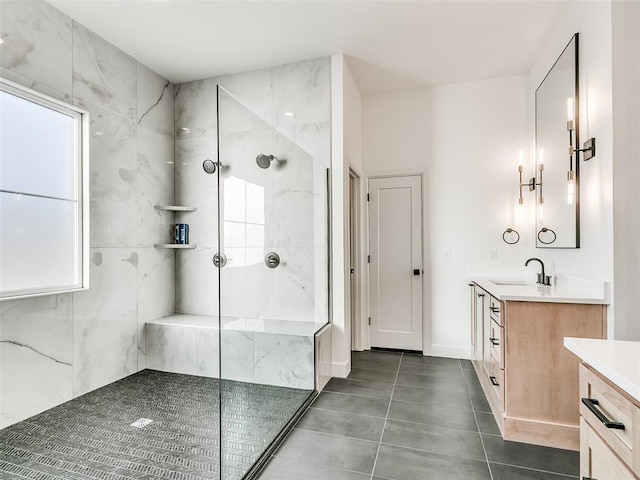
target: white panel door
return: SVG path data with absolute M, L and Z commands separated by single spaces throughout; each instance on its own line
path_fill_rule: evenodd
M 421 176 L 407 176 L 369 179 L 370 232 L 371 346 L 376 347 L 423 351 L 422 331 L 422 194 Z

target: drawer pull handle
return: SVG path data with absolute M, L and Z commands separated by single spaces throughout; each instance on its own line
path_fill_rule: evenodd
M 599 405 L 599 400 L 587 398 L 582 398 L 582 402 L 596 417 L 606 428 L 614 429 L 625 430 L 625 426 L 623 423 L 611 421 L 595 406 Z
M 495 346 L 499 346 L 499 340 L 496 338 L 489 338 L 490 342 Z
M 489 376 L 489 378 L 493 386 L 499 386 L 499 384 L 495 376 Z
M 501 310 L 497 307 L 490 307 L 490 310 L 495 313 L 497 313 Z

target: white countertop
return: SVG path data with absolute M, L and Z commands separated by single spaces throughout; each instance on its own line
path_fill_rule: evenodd
M 563 303 L 598 304 L 608 304 L 606 292 L 606 282 L 587 282 L 582 279 L 574 281 L 574 277 L 559 277 L 557 284 L 552 286 L 543 286 L 533 283 L 529 280 L 506 278 L 499 278 L 476 275 L 471 277 L 471 280 L 487 291 L 497 299 L 503 301 L 517 301 Z
M 587 364 L 607 378 L 614 384 L 640 402 L 640 342 L 564 337 L 564 346 Z

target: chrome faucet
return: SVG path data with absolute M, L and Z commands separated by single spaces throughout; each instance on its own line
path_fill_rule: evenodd
M 524 263 L 527 267 L 530 262 L 535 261 L 539 262 L 541 267 L 541 273 L 537 273 L 537 284 L 548 286 L 552 285 L 551 284 L 551 276 L 545 275 L 545 270 L 544 263 L 538 258 L 530 258 Z

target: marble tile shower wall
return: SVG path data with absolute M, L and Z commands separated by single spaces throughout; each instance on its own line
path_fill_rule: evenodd
M 176 165 L 175 199 L 179 204 L 198 207 L 198 211 L 187 215 L 192 242 L 198 245 L 196 249 L 177 253 L 176 306 L 179 313 L 214 315 L 218 314 L 218 273 L 211 261 L 217 250 L 217 185 L 214 177 L 204 173 L 201 165 L 205 158 L 217 159 L 217 108 L 220 108 L 220 146 L 224 189 L 221 208 L 225 220 L 234 219 L 234 208 L 255 208 L 248 187 L 245 199 L 226 199 L 234 181 L 257 187 L 262 197 L 259 215 L 263 217 L 264 229 L 252 234 L 247 223 L 246 234 L 235 234 L 230 229 L 243 226 L 225 222 L 221 235 L 229 262 L 222 272 L 222 314 L 226 316 L 326 322 L 326 265 L 325 170 L 330 164 L 330 58 L 322 58 L 265 69 L 212 78 L 176 85 L 175 111 Z M 286 164 L 263 170 L 256 165 L 255 156 L 260 153 L 279 155 L 287 159 Z M 261 259 L 269 249 L 275 251 L 282 257 L 282 264 L 275 270 L 267 269 Z M 220 107 L 216 104 L 216 87 L 218 83 L 237 99 L 222 94 Z
M 133 373 L 145 366 L 144 343 L 144 322 L 175 312 L 175 261 L 173 252 L 153 248 L 154 243 L 168 240 L 172 218 L 154 209 L 154 204 L 173 204 L 174 150 L 173 86 L 146 67 L 43 1 L 17 2 L 3 1 L 0 7 L 0 34 L 5 42 L 0 48 L 0 74 L 10 80 L 89 110 L 91 119 L 91 291 L 5 302 L 0 303 L 0 428 Z

